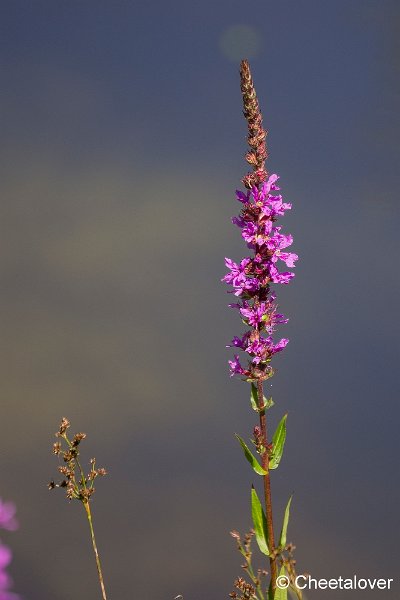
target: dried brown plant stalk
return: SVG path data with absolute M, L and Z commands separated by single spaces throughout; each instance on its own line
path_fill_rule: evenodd
M 52 480 L 48 485 L 49 489 L 62 488 L 66 489 L 66 496 L 68 500 L 78 500 L 83 504 L 88 521 L 101 591 L 103 600 L 107 599 L 100 559 L 95 536 L 90 505 L 91 498 L 95 491 L 94 482 L 97 477 L 106 475 L 106 470 L 103 468 L 96 468 L 96 461 L 94 457 L 90 461 L 90 471 L 86 476 L 79 460 L 79 449 L 81 441 L 86 438 L 86 433 L 76 433 L 71 440 L 67 434 L 67 430 L 70 426 L 70 422 L 63 416 L 59 429 L 55 434 L 56 438 L 61 438 L 65 443 L 65 450 L 60 440 L 53 444 L 53 453 L 61 458 L 64 464 L 58 467 L 59 472 L 64 477 L 58 484 Z

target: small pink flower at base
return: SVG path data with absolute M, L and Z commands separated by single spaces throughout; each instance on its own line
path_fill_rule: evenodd
M 18 600 L 21 598 L 17 595 L 9 591 L 9 588 L 12 584 L 12 579 L 5 570 L 11 562 L 12 558 L 12 554 L 10 549 L 0 543 L 0 600 Z
M 16 509 L 15 505 L 11 502 L 3 502 L 0 497 L 0 528 L 10 531 L 14 531 L 18 529 L 18 523 L 15 517 Z

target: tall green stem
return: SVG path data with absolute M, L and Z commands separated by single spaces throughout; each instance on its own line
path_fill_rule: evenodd
M 270 573 L 271 577 L 270 588 L 273 596 L 276 588 L 277 570 L 277 563 L 275 555 L 275 545 L 273 525 L 272 503 L 270 479 L 269 464 L 269 459 L 267 447 L 268 443 L 267 430 L 267 422 L 265 409 L 259 411 L 260 425 L 262 436 L 266 450 L 262 456 L 262 466 L 267 473 L 263 476 L 264 484 L 265 511 L 267 524 L 268 540 L 268 544 L 271 555 L 269 560 L 270 562 Z M 257 386 L 258 405 L 260 410 L 264 405 L 263 381 L 258 379 Z

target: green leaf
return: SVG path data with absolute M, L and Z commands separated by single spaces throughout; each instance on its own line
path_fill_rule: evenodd
M 281 420 L 273 436 L 272 443 L 272 451 L 269 462 L 269 469 L 275 469 L 278 467 L 282 457 L 286 436 L 286 425 L 287 413 Z
M 266 518 L 261 504 L 256 492 L 256 490 L 252 486 L 251 495 L 251 505 L 252 517 L 256 538 L 257 543 L 261 552 L 269 557 L 269 550 L 267 540 L 268 539 Z
M 267 399 L 264 395 L 263 401 L 264 399 L 264 405 L 265 409 L 269 409 L 270 408 L 274 405 L 274 400 L 273 402 L 272 396 L 268 398 Z
M 250 399 L 253 410 L 258 411 L 258 401 L 257 388 L 253 382 L 251 385 L 251 394 Z
M 287 600 L 288 596 L 288 588 L 284 588 L 284 589 L 277 587 L 276 588 L 274 595 L 274 600 Z M 278 582 L 279 578 L 287 577 L 285 570 L 285 568 L 282 564 L 277 580 Z
M 252 408 L 257 412 L 261 412 L 258 406 L 258 397 L 257 386 L 253 383 L 251 383 L 251 393 L 250 400 Z M 274 404 L 272 397 L 271 397 L 267 399 L 264 395 L 263 398 L 263 409 L 267 409 L 271 408 Z
M 294 495 L 291 495 L 287 504 L 284 515 L 282 530 L 281 532 L 279 545 L 282 547 L 286 546 L 287 533 L 287 529 L 289 520 L 290 512 L 290 508 L 293 496 Z
M 244 441 L 239 435 L 235 434 L 236 437 L 241 445 L 242 448 L 245 456 L 255 472 L 260 475 L 266 475 L 267 473 L 259 463 L 258 461 L 251 452 L 248 447 Z

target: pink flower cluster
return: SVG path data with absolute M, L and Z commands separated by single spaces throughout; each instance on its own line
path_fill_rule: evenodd
M 238 374 L 250 380 L 265 379 L 274 373 L 268 363 L 274 354 L 283 350 L 290 340 L 284 338 L 275 344 L 272 335 L 277 324 L 287 323 L 288 319 L 277 312 L 276 295 L 270 292 L 270 284 L 288 284 L 295 275 L 292 271 L 278 271 L 279 260 L 289 268 L 294 268 L 298 255 L 285 250 L 293 244 L 293 236 L 281 232 L 282 227 L 275 225 L 276 217 L 284 215 L 286 210 L 291 210 L 291 204 L 283 202 L 281 194 L 276 194 L 280 189 L 277 185 L 278 175 L 273 174 L 263 183 L 246 192 L 236 191 L 237 199 L 244 205 L 239 215 L 231 221 L 241 229 L 241 234 L 252 254 L 237 263 L 226 257 L 225 263 L 229 271 L 222 280 L 232 287 L 231 293 L 240 298 L 240 302 L 231 304 L 230 307 L 237 309 L 243 321 L 250 329 L 241 337 L 235 336 L 229 347 L 239 348 L 249 355 L 248 367 L 244 368 L 241 364 L 238 355 L 230 362 L 231 375 Z

